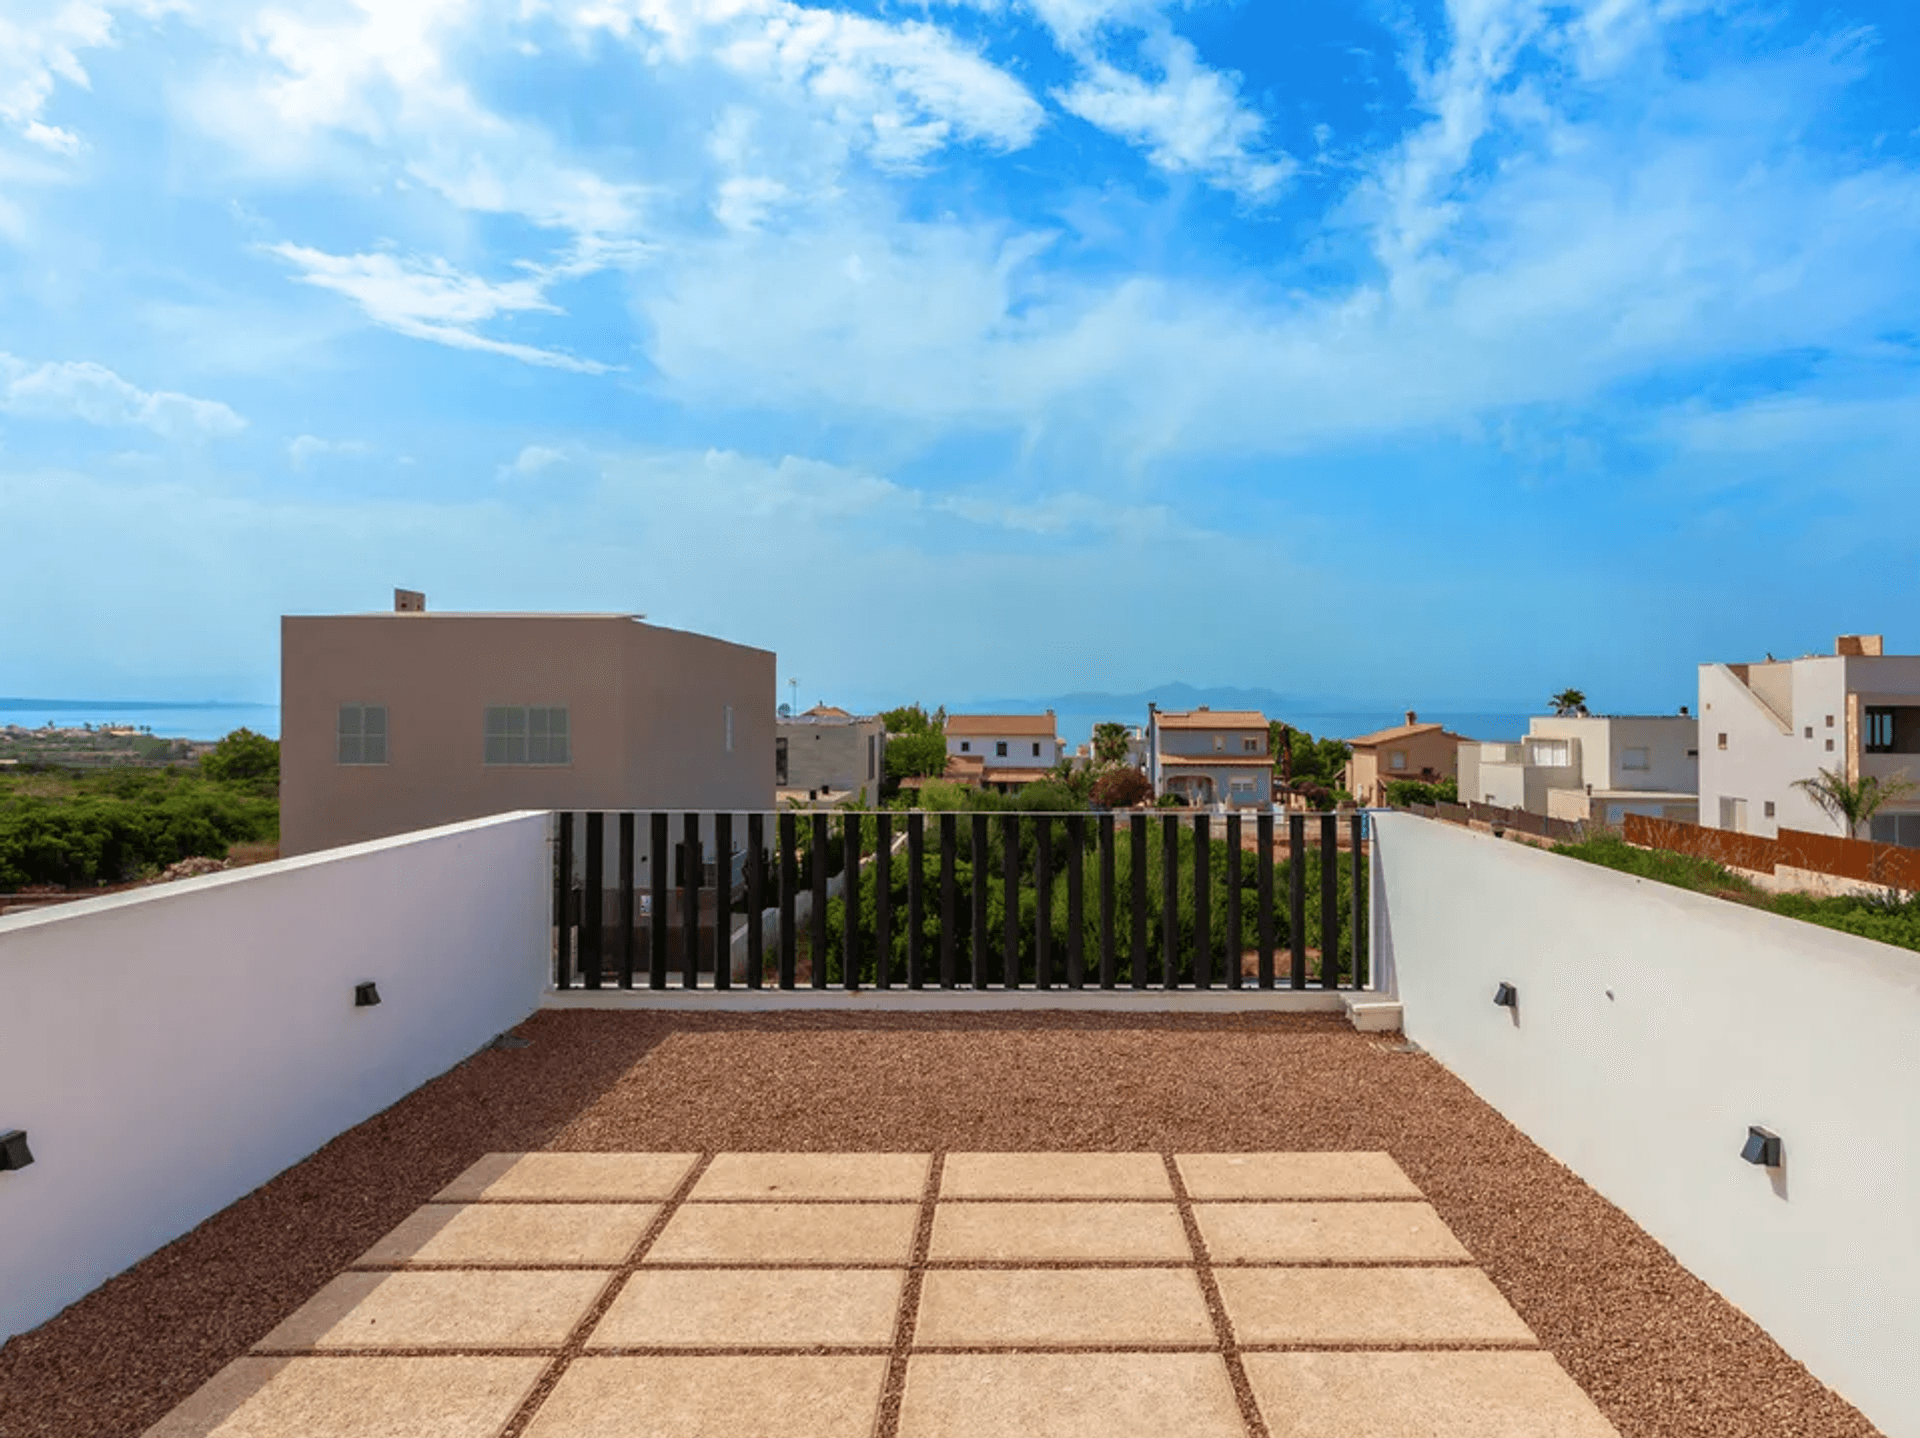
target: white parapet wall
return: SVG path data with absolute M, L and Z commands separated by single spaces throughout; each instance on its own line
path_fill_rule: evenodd
M 1920 955 L 1408 814 L 1376 815 L 1375 940 L 1396 977 L 1406 1033 L 1547 1151 L 1602 1193 L 1893 1438 L 1920 1438 L 1920 1040 Z M 1783 1139 L 1784 1165 L 1772 1171 L 1741 1160 L 1749 1125 L 1761 1125 Z M 1503 981 L 1518 990 L 1513 1011 L 1492 1002 Z
M 464 1058 L 533 1011 L 551 976 L 550 816 L 520 812 L 0 919 L 0 1131 L 25 1130 L 35 1162 L 0 1176 L 0 1339 L 28 1329 Z M 355 985 L 375 982 L 380 1004 L 355 1007 Z

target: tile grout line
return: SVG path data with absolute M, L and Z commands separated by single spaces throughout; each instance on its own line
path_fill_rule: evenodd
M 515 1412 L 499 1432 L 498 1438 L 519 1438 L 549 1398 L 573 1360 L 585 1351 L 586 1342 L 631 1276 L 637 1271 L 645 1256 L 714 1159 L 712 1151 L 701 1151 L 670 1195 L 661 1202 L 659 1210 L 621 1263 L 612 1267 L 602 1291 L 576 1324 Z
M 1186 1187 L 1174 1153 L 1166 1150 L 1161 1154 L 1177 1207 L 1194 1259 L 1194 1270 L 1216 1332 L 1220 1353 L 1249 1438 L 1271 1438 L 1268 1427 L 1255 1399 L 1223 1297 L 1214 1276 L 1210 1253 L 1199 1228 L 1193 1200 Z
M 908 1361 L 917 1323 L 917 1315 L 930 1249 L 931 1239 L 944 1173 L 945 1149 L 930 1153 L 920 1212 L 908 1261 L 890 1356 L 883 1382 L 874 1428 L 875 1438 L 896 1438 L 904 1401 Z

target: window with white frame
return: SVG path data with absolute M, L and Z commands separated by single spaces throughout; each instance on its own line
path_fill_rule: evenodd
M 1545 741 L 1529 740 L 1525 745 L 1527 763 L 1541 767 L 1568 767 L 1571 762 L 1571 751 L 1569 743 L 1564 740 L 1551 740 Z
M 387 763 L 387 711 L 385 706 L 357 704 L 339 706 L 337 729 L 337 763 L 344 765 L 383 765 Z
M 484 763 L 490 766 L 549 766 L 570 764 L 570 730 L 568 709 L 564 706 L 489 706 L 485 712 Z
M 1408 755 L 1406 751 L 1391 750 L 1388 756 L 1390 771 L 1405 771 L 1408 766 Z
M 1628 747 L 1622 751 L 1622 769 L 1632 771 L 1645 771 L 1650 769 L 1650 750 L 1646 747 Z
M 1243 778 L 1232 778 L 1229 782 L 1230 791 L 1237 793 L 1250 793 L 1256 790 L 1255 780 Z

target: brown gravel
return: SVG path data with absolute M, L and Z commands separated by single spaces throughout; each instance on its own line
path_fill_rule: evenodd
M 1394 1156 L 1509 1300 L 1626 1438 L 1867 1438 L 1878 1431 L 1587 1186 L 1535 1147 L 1429 1057 L 1403 1051 L 1396 1036 L 1356 1035 L 1334 1016 L 937 1015 L 665 1015 L 555 1011 L 520 1027 L 529 1047 L 487 1050 L 351 1132 L 35 1330 L 0 1347 L 0 1434 L 7 1438 L 135 1438 L 482 1154 L 543 1148 L 582 1150 L 1385 1150 Z

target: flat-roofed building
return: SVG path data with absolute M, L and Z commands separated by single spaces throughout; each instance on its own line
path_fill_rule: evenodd
M 1705 664 L 1699 669 L 1699 821 L 1702 825 L 1772 837 L 1783 827 L 1815 833 L 1842 834 L 1845 826 L 1824 811 L 1796 782 L 1827 770 L 1854 784 L 1863 777 L 1920 782 L 1920 655 L 1887 655 L 1880 635 L 1848 635 L 1837 638 L 1833 654 L 1742 664 Z M 1920 789 L 1888 802 L 1857 837 L 1920 847 Z
M 771 809 L 774 803 L 775 655 L 767 651 L 646 623 L 631 615 L 430 613 L 418 607 L 389 613 L 282 618 L 281 815 L 283 854 L 297 854 L 517 809 Z
M 877 801 L 880 783 L 885 773 L 886 728 L 883 720 L 876 716 L 860 716 L 835 706 L 817 705 L 802 714 L 776 720 L 776 783 L 781 800 L 843 798 L 864 790 L 870 801 Z
M 1576 822 L 1594 821 L 1617 827 L 1630 814 L 1693 823 L 1698 813 L 1698 727 L 1689 715 L 1579 715 L 1532 716 L 1527 734 L 1516 742 L 1462 743 L 1459 752 L 1460 798 Z

